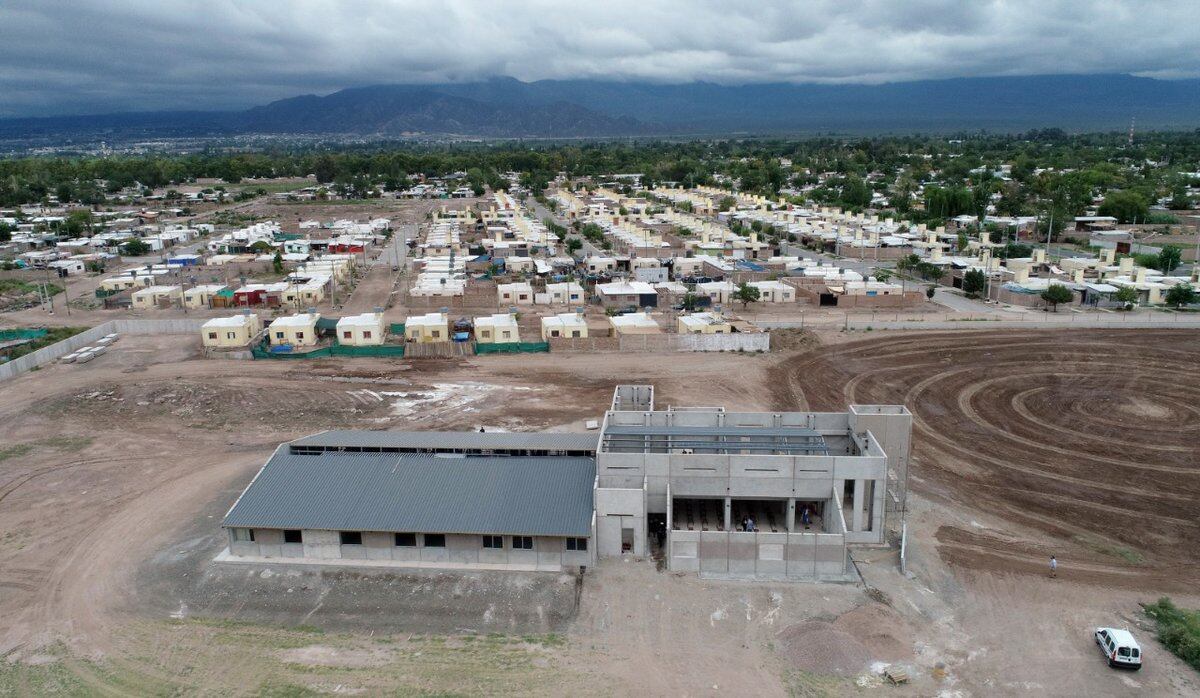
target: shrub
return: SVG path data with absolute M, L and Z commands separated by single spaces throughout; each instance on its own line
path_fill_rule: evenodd
M 1158 640 L 1170 651 L 1195 669 L 1200 670 L 1200 612 L 1179 609 L 1168 598 L 1164 597 L 1153 604 L 1144 604 L 1143 608 L 1146 614 L 1156 622 Z

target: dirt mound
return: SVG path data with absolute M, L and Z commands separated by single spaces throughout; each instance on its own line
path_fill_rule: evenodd
M 850 678 L 859 675 L 868 669 L 873 657 L 869 649 L 849 632 L 835 627 L 835 623 L 813 620 L 789 626 L 779 634 L 783 656 L 795 668 L 812 673 Z
M 863 644 L 875 660 L 899 661 L 912 658 L 913 655 L 910 630 L 902 617 L 892 609 L 880 604 L 867 604 L 856 608 L 840 616 L 833 624 L 833 628 L 847 633 Z
M 802 329 L 788 328 L 770 330 L 770 345 L 772 350 L 783 351 L 804 351 L 818 346 L 822 343 L 813 331 Z

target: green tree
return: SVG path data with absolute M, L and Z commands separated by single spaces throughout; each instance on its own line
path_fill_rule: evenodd
M 579 251 L 582 247 L 582 242 L 579 238 L 571 237 L 566 240 L 565 245 L 568 253 L 573 255 Z
M 957 250 L 960 254 L 967 249 L 969 242 L 968 234 L 963 230 L 959 230 L 957 233 Z
M 1057 305 L 1064 303 L 1070 303 L 1073 299 L 1073 293 L 1066 285 L 1056 283 L 1051 285 L 1041 293 L 1041 299 L 1051 305 L 1054 312 L 1057 312 Z
M 839 196 L 839 200 L 848 207 L 856 207 L 861 208 L 866 207 L 871 203 L 872 197 L 872 192 L 869 186 L 860 178 L 855 176 L 845 178 Z
M 761 294 L 760 289 L 743 281 L 737 288 L 734 295 L 734 299 L 742 303 L 745 310 L 750 303 L 760 301 Z
M 63 230 L 68 237 L 77 238 L 84 234 L 85 232 L 90 233 L 92 229 L 92 225 L 93 217 L 91 211 L 85 209 L 83 210 L 75 210 L 68 213 Z
M 1197 294 L 1194 288 L 1189 284 L 1185 283 L 1175 285 L 1168 289 L 1165 295 L 1165 302 L 1169 305 L 1177 308 L 1197 302 Z
M 148 254 L 151 250 L 150 246 L 140 239 L 133 239 L 123 244 L 121 247 L 122 254 L 126 256 L 142 256 Z
M 681 302 L 681 307 L 688 312 L 694 312 L 699 308 L 700 300 L 696 294 L 689 292 L 682 297 Z
M 1129 190 L 1109 192 L 1099 208 L 1099 215 L 1116 217 L 1120 223 L 1132 223 L 1136 221 L 1145 221 L 1149 213 L 1149 202 L 1142 194 Z
M 1118 302 L 1127 307 L 1131 306 L 1138 301 L 1139 295 L 1135 288 L 1128 286 L 1122 286 L 1114 293 L 1114 299 Z
M 318 183 L 323 184 L 327 184 L 333 182 L 337 174 L 337 164 L 331 156 L 326 154 L 321 156 L 314 162 L 312 171 Z
M 1181 263 L 1181 251 L 1177 246 L 1171 245 L 1166 245 L 1159 251 L 1157 262 L 1157 268 L 1165 274 L 1169 274 L 1175 270 Z
M 886 268 L 879 268 L 874 270 L 872 274 L 878 282 L 885 283 L 892 277 L 892 271 Z
M 285 268 L 281 251 L 276 250 L 272 263 L 274 273 L 281 274 Z
M 985 274 L 981 270 L 973 269 L 965 273 L 963 278 L 962 289 L 969 298 L 978 298 L 985 292 L 987 283 Z

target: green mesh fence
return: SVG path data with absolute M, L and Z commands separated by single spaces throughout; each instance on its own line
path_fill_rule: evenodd
M 550 346 L 548 342 L 518 342 L 514 343 L 499 343 L 489 344 L 477 343 L 475 349 L 476 354 L 480 355 L 502 353 L 538 353 L 550 351 Z
M 404 345 L 351 346 L 336 344 L 307 351 L 277 352 L 270 352 L 267 344 L 252 348 L 252 354 L 255 359 L 309 359 L 328 358 L 336 356 L 400 358 L 404 356 Z
M 0 330 L 0 341 L 10 341 L 24 339 L 36 339 L 45 336 L 49 331 L 44 328 L 19 328 L 15 329 L 6 329 Z

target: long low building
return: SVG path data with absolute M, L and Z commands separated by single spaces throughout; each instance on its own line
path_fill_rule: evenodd
M 559 571 L 593 564 L 595 459 L 584 456 L 519 456 L 392 451 L 389 446 L 405 448 L 403 435 L 392 444 L 357 445 L 352 433 L 344 442 L 351 451 L 332 446 L 337 433 L 281 446 L 256 476 L 224 518 L 230 537 L 228 557 L 234 559 L 294 561 L 298 562 Z
M 903 406 L 853 405 L 844 413 L 734 413 L 719 407 L 655 409 L 653 386 L 618 385 L 599 433 L 523 433 L 328 431 L 282 444 L 224 517 L 230 543 L 220 561 L 278 561 L 323 564 L 563 571 L 594 564 L 598 558 L 661 555 L 671 570 L 720 578 L 848 580 L 848 544 L 883 544 L 888 515 L 902 506 L 912 418 Z

